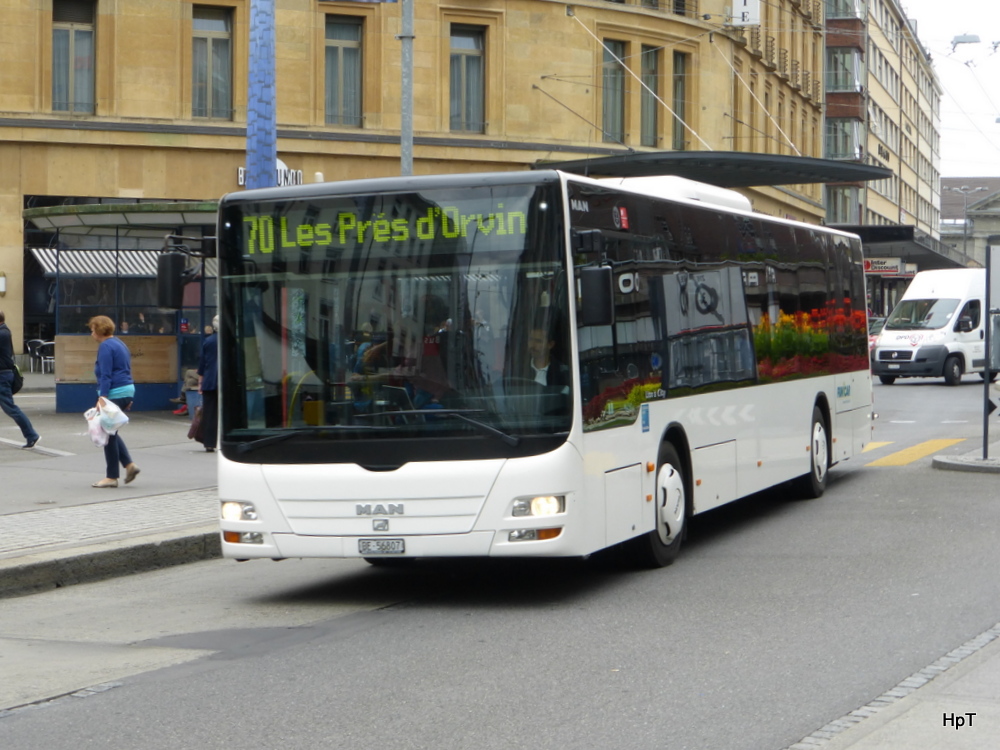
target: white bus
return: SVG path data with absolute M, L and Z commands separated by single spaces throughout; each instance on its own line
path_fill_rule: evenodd
M 221 418 L 219 478 L 223 554 L 228 558 L 360 557 L 376 563 L 424 557 L 584 556 L 619 544 L 641 565 L 662 566 L 674 561 L 692 516 L 783 482 L 810 497 L 823 493 L 831 466 L 860 452 L 871 434 L 871 392 L 862 252 L 856 236 L 756 214 L 739 194 L 672 178 L 599 181 L 551 171 L 374 179 L 246 191 L 222 198 L 218 224 Z

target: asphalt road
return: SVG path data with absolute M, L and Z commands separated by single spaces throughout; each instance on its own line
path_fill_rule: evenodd
M 877 448 L 835 469 L 826 495 L 817 501 L 791 501 L 778 490 L 696 518 L 680 562 L 665 570 L 636 573 L 589 561 L 426 564 L 407 570 L 375 569 L 353 561 L 208 562 L 5 601 L 0 613 L 4 671 L 36 686 L 18 698 L 0 687 L 3 705 L 11 707 L 87 685 L 106 687 L 0 714 L 0 746 L 23 750 L 73 748 L 635 748 L 780 750 L 875 697 L 1000 620 L 996 475 L 934 470 L 929 456 L 901 465 L 871 466 L 873 462 L 928 439 L 964 439 L 946 450 L 968 452 L 981 442 L 982 383 L 972 379 L 955 389 L 917 380 L 876 387 Z

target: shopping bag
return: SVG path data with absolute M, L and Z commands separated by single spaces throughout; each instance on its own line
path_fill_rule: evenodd
M 104 447 L 108 441 L 108 434 L 101 424 L 101 413 L 95 406 L 86 411 L 84 415 L 88 425 L 88 431 L 91 439 L 97 447 Z
M 102 428 L 108 433 L 112 434 L 116 433 L 119 429 L 128 423 L 129 419 L 127 415 L 113 402 L 109 399 L 102 397 L 99 401 L 99 410 Z
M 201 406 L 196 407 L 188 433 L 187 438 L 201 442 L 203 437 L 203 427 L 202 422 L 203 410 Z

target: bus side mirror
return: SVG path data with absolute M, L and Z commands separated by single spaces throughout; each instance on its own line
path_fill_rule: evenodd
M 604 247 L 604 239 L 601 230 L 597 229 L 583 230 L 574 229 L 572 235 L 573 251 L 582 253 L 603 255 Z
M 183 276 L 186 264 L 186 257 L 183 253 L 173 252 L 159 254 L 157 261 L 157 306 L 161 308 L 177 310 L 183 306 L 184 281 Z
M 580 294 L 581 300 L 579 320 L 579 324 L 583 326 L 605 326 L 612 325 L 614 321 L 614 309 L 612 268 L 608 266 L 588 267 L 580 269 Z

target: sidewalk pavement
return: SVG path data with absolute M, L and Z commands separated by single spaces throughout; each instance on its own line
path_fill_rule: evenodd
M 56 414 L 53 374 L 25 373 L 25 388 L 14 398 L 42 437 L 35 449 L 22 450 L 23 438 L 14 422 L 0 412 L 0 598 L 219 556 L 216 453 L 207 453 L 201 444 L 187 438 L 189 419 L 167 411 L 130 413 L 130 421 L 121 434 L 141 472 L 131 484 L 112 489 L 94 489 L 91 484 L 105 475 L 103 451 L 90 441 L 83 414 Z
M 23 440 L 12 420 L 0 415 L 0 598 L 14 596 L 219 556 L 215 454 L 206 453 L 200 444 L 187 440 L 188 419 L 168 412 L 135 412 L 122 434 L 142 472 L 132 484 L 112 490 L 96 490 L 89 485 L 104 475 L 103 453 L 90 442 L 82 414 L 56 414 L 52 374 L 26 373 L 25 389 L 15 398 L 43 438 L 33 450 L 20 450 Z M 1000 623 L 849 714 L 828 724 L 791 746 L 788 750 L 1000 750 Z M 932 465 L 942 470 L 1000 472 L 1000 443 L 990 445 L 984 461 L 981 448 L 961 456 L 935 457 Z

